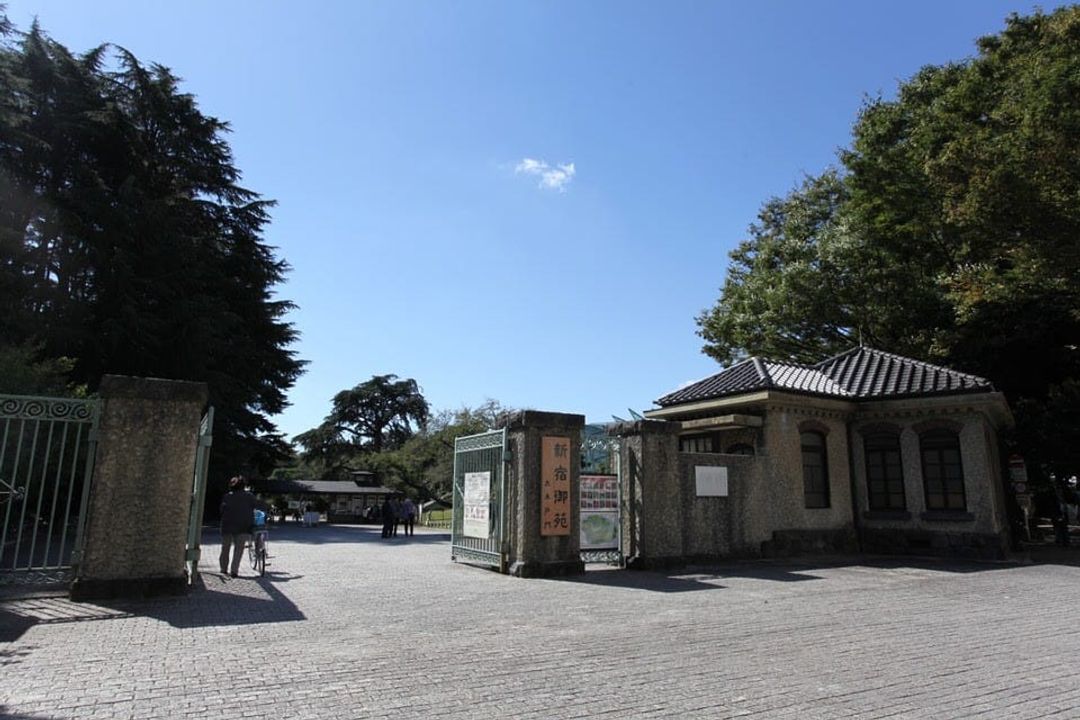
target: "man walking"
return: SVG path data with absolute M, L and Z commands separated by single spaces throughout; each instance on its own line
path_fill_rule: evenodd
M 259 509 L 265 511 L 269 510 L 269 505 L 256 497 L 243 487 L 243 477 L 237 476 L 229 480 L 229 490 L 223 499 L 220 506 L 222 546 L 219 561 L 221 574 L 229 573 L 233 578 L 237 578 L 243 550 L 249 538 L 254 516 L 254 510 Z M 232 560 L 230 565 L 229 558 L 230 548 L 232 548 Z

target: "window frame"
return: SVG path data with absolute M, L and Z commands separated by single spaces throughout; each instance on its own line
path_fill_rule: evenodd
M 831 491 L 828 462 L 827 437 L 825 433 L 812 429 L 800 432 L 800 440 L 804 497 L 804 508 L 809 509 L 829 509 L 831 505 Z M 821 471 L 821 478 L 812 477 L 812 473 L 807 471 L 818 467 Z M 817 465 L 807 463 L 808 456 L 817 458 L 821 462 Z M 808 438 L 816 438 L 816 441 L 808 443 Z M 811 488 L 820 481 L 820 488 Z
M 891 432 L 875 432 L 864 437 L 863 443 L 868 511 L 873 512 L 899 512 L 907 510 L 905 481 L 903 467 L 903 454 L 899 435 Z M 883 489 L 875 492 L 874 485 L 875 481 L 883 484 Z M 890 453 L 895 453 L 895 462 L 891 462 L 889 457 Z M 879 470 L 881 478 L 874 478 L 875 470 Z M 890 470 L 895 470 L 895 476 L 891 476 Z M 899 504 L 895 504 L 898 496 Z
M 699 433 L 679 436 L 679 452 L 690 453 L 696 453 L 715 454 L 716 442 L 713 433 Z M 705 450 L 699 449 L 687 449 L 687 445 L 692 444 L 696 446 L 703 441 L 709 449 Z
M 962 455 L 962 447 L 958 433 L 948 429 L 936 428 L 920 433 L 920 461 L 921 465 L 925 507 L 926 511 L 932 513 L 946 513 L 967 512 L 966 489 Z M 955 462 L 950 461 L 945 455 L 950 451 L 955 452 Z M 939 485 L 940 489 L 931 492 L 931 484 Z M 939 499 L 941 503 L 932 503 L 932 499 Z

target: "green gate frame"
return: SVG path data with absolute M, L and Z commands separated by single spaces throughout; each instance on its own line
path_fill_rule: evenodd
M 451 560 L 496 567 L 502 572 L 506 571 L 507 554 L 505 545 L 507 493 L 506 483 L 507 443 L 507 432 L 503 429 L 455 439 L 453 482 L 453 508 L 451 528 Z M 489 506 L 489 519 L 491 530 L 487 539 L 463 535 L 464 480 L 466 473 L 490 471 Z
M 186 546 L 185 563 L 189 585 L 194 583 L 198 576 L 198 568 L 201 555 L 201 535 L 204 512 L 207 476 L 212 438 L 214 415 L 214 407 L 210 406 L 201 421 L 197 442 Z
M 95 463 L 100 406 L 98 400 L 14 395 L 0 395 L 0 496 L 3 500 L 0 522 L 0 585 L 67 582 L 74 577 L 83 554 L 85 519 Z M 76 527 L 72 540 L 68 546 L 68 533 L 73 521 Z M 71 510 L 77 488 L 79 498 L 74 517 Z M 59 526 L 60 536 L 54 549 L 54 540 Z M 21 504 L 20 511 L 12 512 L 17 503 Z M 29 539 L 24 541 L 24 535 L 29 527 Z M 43 534 L 44 547 L 37 542 Z
M 625 568 L 625 555 L 626 539 L 623 525 L 624 501 L 622 493 L 623 481 L 621 457 L 622 443 L 622 438 L 616 437 L 589 438 L 583 430 L 581 437 L 581 456 L 584 461 L 589 451 L 595 452 L 599 450 L 607 451 L 612 462 L 618 493 L 618 505 L 619 547 L 614 549 L 592 550 L 583 549 L 579 551 L 580 559 L 586 563 L 602 563 Z M 583 466 L 580 474 L 592 474 L 586 472 Z M 581 510 L 579 502 L 579 528 Z

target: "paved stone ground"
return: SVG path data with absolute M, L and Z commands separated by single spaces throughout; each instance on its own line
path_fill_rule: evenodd
M 216 575 L 216 536 L 207 532 L 205 587 L 187 597 L 131 603 L 76 604 L 62 598 L 0 600 L 0 716 L 8 718 L 468 718 L 672 717 L 842 718 L 1080 718 L 1080 625 L 1075 620 L 1080 591 L 1080 567 L 1061 564 L 1003 566 L 884 560 L 839 563 L 735 564 L 671 574 L 596 571 L 576 580 L 522 580 L 450 562 L 446 534 L 419 530 L 414 538 L 382 541 L 371 527 L 273 528 L 268 577 L 229 579 Z

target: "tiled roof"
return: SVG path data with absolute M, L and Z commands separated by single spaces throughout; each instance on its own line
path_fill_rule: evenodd
M 893 354 L 864 347 L 858 347 L 819 363 L 816 368 L 836 381 L 853 395 L 860 398 L 880 398 L 993 391 L 993 384 L 987 379 Z
M 391 493 L 390 489 L 384 487 L 362 486 L 351 480 L 333 481 L 299 480 L 269 479 L 255 484 L 254 490 L 274 494 L 366 494 Z
M 750 358 L 703 380 L 693 383 L 660 398 L 655 403 L 663 407 L 764 390 L 780 390 L 845 399 L 874 399 L 993 391 L 993 386 L 988 380 L 908 358 L 863 347 L 858 347 L 812 366 Z

